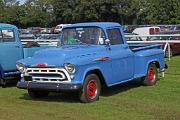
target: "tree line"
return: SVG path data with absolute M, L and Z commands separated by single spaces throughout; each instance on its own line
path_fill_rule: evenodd
M 180 0 L 28 0 L 22 4 L 15 0 L 0 0 L 0 22 L 14 24 L 22 28 L 35 26 L 48 27 L 54 26 L 58 24 L 65 23 L 93 22 L 94 21 L 107 21 L 118 22 L 122 24 L 180 24 Z

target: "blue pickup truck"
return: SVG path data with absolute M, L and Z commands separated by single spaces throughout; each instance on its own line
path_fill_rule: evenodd
M 161 72 L 165 70 L 164 54 L 162 49 L 160 45 L 133 45 L 129 46 L 126 42 L 122 29 L 121 25 L 117 23 L 105 22 L 99 22 L 95 23 L 80 23 L 67 26 L 63 29 L 61 39 L 61 45 L 55 48 L 51 48 L 38 51 L 30 58 L 28 58 L 18 61 L 16 66 L 22 73 L 22 79 L 18 82 L 17 87 L 23 89 L 27 89 L 29 94 L 32 98 L 43 97 L 47 96 L 49 92 L 54 92 L 77 91 L 79 94 L 79 100 L 86 103 L 95 101 L 99 98 L 101 91 L 101 86 L 106 86 L 108 87 L 136 79 L 137 78 L 141 78 L 144 85 L 154 85 L 157 81 L 158 76 L 158 72 Z
M 43 48 L 47 48 L 47 46 L 40 47 L 36 44 L 32 43 L 32 42 L 25 45 L 25 48 L 23 48 L 23 46 L 21 43 L 19 36 L 19 32 L 16 26 L 8 24 L 0 23 L 0 85 L 5 86 L 7 82 L 8 79 L 12 80 L 12 76 L 14 79 L 14 77 L 19 78 L 20 74 L 16 67 L 16 63 L 18 60 L 32 56 L 34 52 L 38 50 Z

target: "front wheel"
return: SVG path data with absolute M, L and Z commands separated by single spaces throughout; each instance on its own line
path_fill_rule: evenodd
M 5 79 L 0 79 L 0 82 L 2 83 L 0 83 L 2 87 L 2 88 L 6 88 L 7 86 L 7 80 Z
M 96 74 L 90 74 L 86 76 L 82 90 L 80 92 L 79 97 L 82 102 L 86 103 L 93 102 L 99 99 L 101 88 L 101 84 L 99 78 Z
M 148 67 L 147 73 L 145 79 L 144 77 L 143 83 L 144 85 L 149 86 L 155 85 L 158 79 L 158 71 L 156 65 L 153 63 L 151 63 Z

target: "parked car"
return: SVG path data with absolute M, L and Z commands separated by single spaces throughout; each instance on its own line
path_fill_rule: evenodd
M 159 32 L 153 35 L 157 35 L 159 36 L 155 36 L 148 39 L 150 41 L 158 41 L 156 40 L 160 41 L 163 40 L 164 41 L 168 40 L 172 41 L 170 40 L 180 41 L 180 30 L 175 30 L 177 31 L 172 30 L 174 31 L 169 31 Z M 171 56 L 175 55 L 180 54 L 180 43 L 170 43 L 170 49 L 171 47 L 170 52 L 170 56 Z M 165 54 L 166 58 L 168 56 L 168 52 L 166 49 Z M 165 44 L 164 42 L 163 47 L 164 49 Z M 170 35 L 168 36 L 162 36 L 164 35 Z M 176 36 L 173 36 L 174 35 Z
M 7 82 L 7 80 L 11 77 L 18 77 L 20 76 L 20 72 L 17 70 L 16 65 L 16 61 L 18 61 L 18 60 L 32 56 L 32 55 L 34 52 L 43 48 L 47 48 L 45 46 L 43 47 L 37 47 L 37 44 L 35 44 L 32 42 L 25 45 L 25 46 L 29 48 L 23 48 L 23 47 L 20 40 L 19 36 L 19 32 L 17 28 L 13 25 L 0 23 L 0 59 L 0 84 L 3 86 L 5 86 Z
M 159 27 L 153 26 L 155 27 L 143 27 L 135 28 L 132 33 L 133 33 L 137 34 L 141 36 L 146 35 L 150 35 L 160 32 L 160 27 Z M 142 40 L 147 40 L 148 37 L 145 36 L 140 38 L 144 39 Z
M 61 34 L 42 34 L 37 38 L 40 39 L 47 39 L 56 40 L 60 40 L 60 38 Z
M 135 33 L 126 33 L 124 34 L 127 41 L 142 41 L 142 38 L 140 36 L 136 37 L 131 37 L 134 35 L 139 35 Z
M 52 28 L 41 28 L 41 29 L 40 33 L 43 34 L 51 34 L 52 32 Z
M 178 25 L 174 25 L 170 27 L 170 30 L 175 31 L 179 30 L 180 32 L 180 24 Z
M 19 29 L 19 33 L 20 39 L 36 39 L 36 36 L 30 32 L 32 31 L 28 29 Z
M 37 37 L 33 34 L 28 33 L 26 34 L 20 34 L 20 39 L 36 39 Z
M 45 49 L 35 53 L 32 57 L 21 60 L 17 62 L 17 68 L 21 71 L 22 75 L 22 79 L 18 82 L 17 87 L 23 89 L 27 89 L 29 94 L 33 98 L 42 97 L 47 96 L 49 92 L 70 91 L 75 91 L 79 92 L 79 98 L 83 103 L 92 102 L 98 100 L 101 92 L 101 86 L 105 85 L 108 87 L 129 81 L 134 80 L 137 78 L 142 78 L 142 83 L 145 85 L 152 85 L 156 84 L 158 76 L 157 72 L 161 72 L 165 70 L 164 53 L 160 45 L 150 45 L 128 46 L 125 40 L 124 34 L 121 27 L 118 23 L 105 22 L 99 22 L 95 23 L 83 23 L 75 24 L 67 26 L 62 30 L 61 41 L 61 46 L 54 48 Z
M 70 25 L 72 24 L 59 24 L 61 25 L 57 25 L 54 30 L 54 33 L 60 33 L 65 26 Z
M 27 28 L 30 32 L 32 34 L 40 34 L 41 32 L 41 27 L 30 27 L 28 28 Z
M 155 36 L 155 37 L 151 37 L 150 40 L 180 40 L 180 30 L 176 30 L 176 31 L 172 30 L 171 31 L 163 31 L 163 32 L 159 32 L 152 35 L 170 35 L 170 36 Z M 177 36 L 173 36 L 173 35 L 177 35 Z M 171 35 L 172 35 L 172 36 Z

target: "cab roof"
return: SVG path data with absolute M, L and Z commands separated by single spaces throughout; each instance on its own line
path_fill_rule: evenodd
M 78 23 L 66 26 L 64 28 L 80 27 L 88 27 L 86 26 L 91 27 L 99 27 L 105 29 L 105 28 L 114 27 L 120 27 L 122 26 L 118 23 L 112 22 L 89 22 L 85 23 Z
M 8 28 L 6 27 L 10 28 L 8 27 L 16 29 L 18 28 L 14 25 L 4 23 L 0 23 L 0 28 L 4 27 Z

